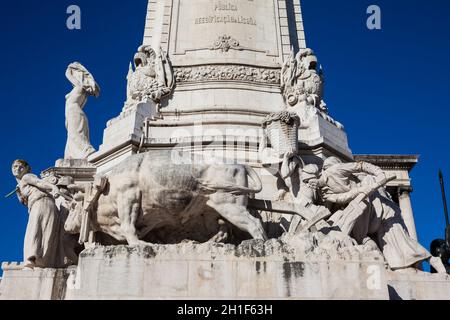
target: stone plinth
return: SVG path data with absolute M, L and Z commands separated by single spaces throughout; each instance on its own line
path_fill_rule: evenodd
M 62 269 L 46 269 L 24 270 L 22 264 L 16 263 L 2 263 L 3 277 L 0 283 L 0 300 L 60 300 L 64 297 L 68 275 L 68 270 Z
M 90 163 L 86 160 L 75 160 L 61 159 L 55 162 L 55 167 L 50 168 L 46 170 L 41 173 L 41 177 L 44 178 L 50 179 L 53 177 L 70 177 L 73 179 L 73 183 L 82 184 L 92 182 L 96 173 L 97 169 Z
M 190 243 L 175 245 L 164 245 L 97 247 L 85 251 L 81 254 L 78 269 L 34 271 L 4 269 L 4 277 L 0 289 L 2 299 L 64 299 L 68 300 L 89 299 L 262 299 L 389 299 L 387 285 L 370 286 L 373 269 L 378 270 L 380 283 L 386 284 L 384 263 L 378 253 L 356 254 L 349 251 L 333 257 L 318 253 L 301 254 L 283 242 L 275 240 L 264 243 L 259 241 L 248 241 L 239 246 L 207 243 L 202 245 Z M 33 292 L 26 292 L 29 286 L 33 287 Z
M 302 156 L 302 159 L 308 163 L 314 163 L 321 165 L 323 160 L 331 156 L 336 156 L 348 160 L 352 160 L 353 156 L 348 144 L 347 135 L 345 131 L 329 121 L 318 115 L 316 115 L 310 123 L 309 128 L 303 128 L 299 130 L 300 155 Z
M 421 272 L 401 273 L 386 270 L 384 260 L 378 251 L 364 252 L 355 247 L 341 248 L 340 244 L 333 249 L 322 247 L 311 247 L 305 242 L 290 245 L 279 240 L 265 242 L 251 240 L 237 246 L 211 243 L 197 244 L 189 242 L 177 245 L 154 245 L 106 247 L 98 246 L 82 252 L 78 266 L 60 270 L 50 269 L 23 270 L 20 264 L 3 264 L 4 275 L 0 285 L 0 299 L 79 300 L 90 300 L 143 299 L 150 300 L 165 299 L 186 300 L 209 299 L 217 300 L 228 299 L 244 300 L 253 299 L 302 300 L 321 299 L 351 300 L 450 299 L 450 277 L 445 275 L 434 275 Z
M 376 266 L 379 270 L 384 270 L 383 262 L 378 256 L 354 257 L 331 262 L 324 259 L 308 260 L 299 256 L 288 246 L 279 241 L 274 240 L 266 243 L 250 241 L 236 247 L 232 245 L 207 244 L 199 245 L 188 243 L 180 245 L 164 246 L 153 245 L 134 247 L 121 246 L 117 247 L 98 247 L 82 253 L 73 288 L 67 291 L 66 299 L 257 299 L 388 299 L 387 285 L 373 291 L 367 288 L 368 277 L 367 268 Z
M 390 298 L 392 300 L 450 300 L 450 276 L 441 274 L 431 274 L 419 271 L 412 271 L 408 273 L 394 272 L 388 272 L 387 275 Z

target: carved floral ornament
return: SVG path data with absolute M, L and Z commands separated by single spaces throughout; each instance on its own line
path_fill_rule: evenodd
M 201 82 L 204 81 L 244 81 L 265 84 L 279 85 L 281 81 L 281 72 L 279 69 L 259 68 L 236 65 L 210 65 L 206 66 L 199 66 L 191 67 L 175 68 L 175 79 L 177 83 Z

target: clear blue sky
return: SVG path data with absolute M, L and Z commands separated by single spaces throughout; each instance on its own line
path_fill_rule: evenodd
M 414 187 L 413 204 L 420 241 L 427 248 L 433 239 L 443 236 L 444 220 L 437 171 L 441 167 L 447 175 L 450 191 L 450 79 L 450 0 L 373 0 L 302 0 L 303 12 L 308 46 L 315 50 L 326 73 L 326 100 L 333 117 L 345 125 L 353 152 L 357 154 L 421 154 L 420 162 L 412 173 Z M 100 0 L 53 0 L 31 1 L 0 1 L 0 60 L 2 64 L 0 84 L 2 155 L 0 159 L 0 194 L 6 194 L 16 186 L 10 171 L 11 162 L 17 158 L 28 159 L 36 174 L 53 165 L 55 161 L 63 156 L 66 136 L 64 121 L 64 98 L 71 87 L 64 75 L 67 64 L 79 60 L 94 74 L 102 89 L 102 96 L 97 100 L 91 99 L 86 110 L 89 118 L 93 145 L 98 148 L 107 121 L 120 113 L 125 98 L 128 64 L 142 40 L 147 0 L 120 1 Z M 14 197 L 7 200 L 0 198 L 0 261 L 21 261 L 23 240 L 27 221 L 27 212 Z M 382 10 L 382 31 L 369 31 L 366 27 L 366 8 L 371 4 L 378 4 Z M 69 31 L 66 27 L 66 8 L 73 3 L 82 8 L 82 31 Z

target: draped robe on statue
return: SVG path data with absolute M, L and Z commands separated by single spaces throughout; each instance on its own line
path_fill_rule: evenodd
M 381 188 L 367 200 L 368 207 L 360 217 L 359 216 L 350 234 L 360 245 L 367 238 L 374 240 L 383 253 L 384 256 L 391 269 L 400 269 L 410 267 L 417 263 L 430 258 L 431 254 L 416 241 L 410 237 L 401 214 L 401 210 L 398 205 L 394 202 L 384 188 Z M 359 193 L 358 186 L 373 185 L 376 177 L 384 173 L 381 169 L 375 166 L 365 163 L 347 163 L 334 165 L 325 171 L 321 179 L 325 184 L 324 193 L 329 195 L 334 204 L 343 205 L 347 205 L 353 200 L 356 193 Z M 331 219 L 336 227 L 344 223 L 346 217 L 343 216 L 343 211 L 339 209 Z M 358 179 L 357 174 L 364 174 Z

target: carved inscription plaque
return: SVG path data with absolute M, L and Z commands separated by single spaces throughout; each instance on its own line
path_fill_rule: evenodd
M 172 53 L 176 55 L 184 55 L 216 60 L 220 59 L 224 61 L 242 58 L 255 60 L 255 56 L 261 56 L 262 61 L 266 57 L 271 58 L 279 56 L 279 25 L 277 0 L 174 0 L 175 4 L 171 34 L 172 46 Z

